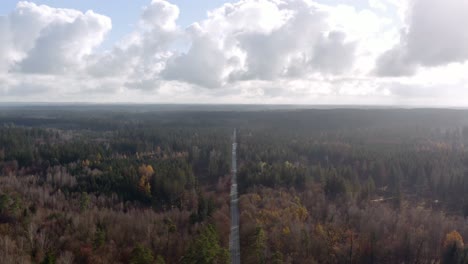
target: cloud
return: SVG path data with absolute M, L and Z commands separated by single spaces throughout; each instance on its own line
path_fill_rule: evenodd
M 178 17 L 180 12 L 177 6 L 169 3 L 169 2 L 161 0 L 152 0 L 150 4 L 143 8 L 143 12 L 141 16 L 140 23 L 144 26 L 151 28 L 158 27 L 167 31 L 176 29 L 176 20 Z
M 456 0 L 411 0 L 411 4 L 396 0 L 370 0 L 361 2 L 368 5 L 334 4 L 319 0 L 239 0 L 208 11 L 206 17 L 184 28 L 177 23 L 181 11 L 176 5 L 164 0 L 148 0 L 131 31 L 107 49 L 100 46 L 112 28 L 111 19 L 95 12 L 51 7 L 22 1 L 8 14 L 0 17 L 0 100 L 69 101 L 207 102 L 282 103 L 352 103 L 381 102 L 387 103 L 416 102 L 440 97 L 449 102 L 449 96 L 465 95 L 459 87 L 467 87 L 468 57 L 468 35 L 462 27 L 467 21 L 467 2 Z M 443 93 L 436 91 L 438 86 L 454 92 Z
M 130 33 L 110 50 L 100 54 L 94 54 L 88 58 L 87 73 L 93 77 L 100 78 L 119 77 L 117 78 L 126 79 L 126 84 L 134 84 L 147 82 L 152 79 L 157 80 L 157 76 L 165 67 L 166 60 L 172 55 L 171 47 L 181 36 L 181 32 L 176 23 L 179 14 L 179 10 L 177 6 L 165 1 L 153 0 L 148 6 L 144 7 L 137 27 L 134 31 Z M 148 87 L 151 85 L 147 84 L 145 85 L 125 85 L 131 87 Z
M 368 0 L 369 4 L 370 7 L 374 9 L 380 10 L 381 11 L 385 11 L 387 10 L 387 6 L 385 2 L 381 0 Z
M 10 62 L 12 58 L 10 57 L 11 43 L 12 45 L 10 38 L 11 38 L 11 34 L 9 28 L 9 22 L 7 18 L 5 17 L 0 16 L 0 72 L 3 72 L 7 70 Z
M 313 50 L 321 36 L 319 32 L 327 30 L 324 21 L 323 14 L 311 7 L 304 9 L 295 10 L 300 6 L 287 6 L 295 9 L 287 9 L 291 14 L 284 24 L 268 33 L 258 32 L 249 32 L 241 34 L 237 37 L 240 47 L 246 54 L 246 66 L 243 72 L 240 74 L 242 79 L 249 79 L 272 80 L 285 76 L 289 68 L 296 66 L 302 68 L 310 62 L 310 57 L 313 56 Z
M 468 60 L 468 32 L 463 27 L 468 21 L 468 2 L 464 1 L 454 0 L 438 1 L 440 0 L 414 0 L 411 5 L 407 19 L 408 23 L 407 27 L 402 30 L 400 41 L 396 46 L 386 52 L 377 60 L 376 67 L 376 74 L 383 76 L 413 75 L 418 67 L 430 67 L 443 65 L 454 62 L 463 62 Z
M 55 20 L 43 28 L 32 49 L 28 51 L 26 57 L 18 63 L 18 70 L 28 73 L 43 73 L 47 74 L 56 73 L 64 73 L 75 70 L 81 66 L 85 57 L 91 53 L 93 49 L 99 45 L 103 40 L 105 35 L 111 28 L 111 22 L 109 18 L 96 14 L 91 11 L 87 11 L 86 13 Z
M 242 79 L 274 80 L 280 78 L 301 78 L 315 71 L 324 74 L 338 74 L 351 67 L 354 60 L 354 45 L 346 40 L 346 33 L 334 31 L 326 21 L 328 14 L 305 1 L 292 1 L 286 5 L 279 5 L 280 10 L 289 15 L 288 19 L 279 27 L 266 34 L 259 32 L 240 34 L 238 38 L 241 49 L 246 52 L 246 66 L 244 72 L 240 74 Z
M 338 74 L 343 72 L 351 67 L 354 61 L 355 43 L 351 42 L 346 42 L 346 34 L 342 32 L 332 31 L 326 36 L 322 36 L 317 44 L 315 48 L 314 55 L 309 63 L 313 66 L 311 67 L 316 67 L 320 72 Z
M 322 11 L 308 1 L 240 1 L 234 4 L 226 4 L 210 13 L 207 19 L 193 26 L 198 33 L 190 35 L 192 44 L 188 52 L 170 59 L 162 75 L 167 79 L 183 81 L 204 87 L 220 87 L 225 83 L 250 80 L 267 80 L 272 81 L 284 78 L 301 78 L 311 73 L 317 72 L 321 74 L 339 74 L 351 68 L 354 62 L 355 44 L 348 40 L 345 32 L 334 30 L 326 21 L 327 15 L 326 11 Z
M 162 77 L 167 80 L 174 80 L 181 81 L 209 88 L 216 88 L 222 86 L 222 75 L 226 62 L 226 58 L 224 52 L 218 48 L 215 42 L 210 37 L 200 33 L 193 33 L 192 44 L 188 52 L 173 57 L 167 62 L 167 66 L 162 72 Z
M 407 55 L 405 50 L 402 50 L 397 47 L 387 51 L 381 55 L 378 59 L 376 63 L 376 68 L 375 72 L 377 75 L 384 76 L 396 77 L 406 75 L 412 75 L 416 73 L 417 68 L 417 64 L 409 59 Z
M 85 14 L 77 10 L 52 8 L 44 5 L 39 6 L 30 2 L 19 2 L 13 12 L 0 19 L 1 46 L 0 48 L 2 59 L 0 70 L 7 71 L 11 70 L 25 73 L 58 74 L 74 70 L 82 65 L 84 58 L 92 52 L 103 40 L 106 34 L 111 28 L 111 19 L 88 10 Z
M 265 36 L 283 25 L 288 19 L 290 10 L 284 10 L 274 1 L 259 0 L 261 1 L 241 1 L 234 3 L 228 3 L 210 12 L 206 19 L 189 27 L 186 31 L 191 43 L 189 50 L 170 59 L 162 76 L 168 80 L 177 80 L 208 88 L 219 88 L 228 82 L 247 75 L 244 71 L 248 66 L 248 62 L 254 60 L 253 56 L 256 52 L 250 53 L 248 48 L 257 48 L 248 44 L 246 38 L 251 37 L 255 38 Z M 268 48 L 262 43 L 258 43 L 264 52 Z M 255 71 L 254 66 L 250 65 L 250 71 Z
M 25 94 L 37 96 L 39 94 L 43 94 L 49 92 L 49 91 L 51 87 L 43 84 L 39 84 L 30 82 L 23 82 L 11 87 L 7 90 L 5 91 L 4 96 L 21 96 Z
M 160 84 L 160 81 L 157 79 L 147 79 L 143 80 L 135 81 L 130 81 L 125 83 L 124 86 L 130 89 L 133 89 L 145 91 L 151 91 L 156 89 L 159 88 Z

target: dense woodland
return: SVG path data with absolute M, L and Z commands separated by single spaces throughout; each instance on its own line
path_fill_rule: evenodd
M 229 263 L 230 210 L 229 205 L 231 134 L 235 127 L 238 131 L 238 160 L 239 168 L 241 263 L 468 263 L 468 248 L 463 241 L 468 238 L 468 111 L 435 109 L 270 109 L 254 106 L 211 107 L 181 106 L 23 106 L 0 106 L 0 259 L 5 263 Z

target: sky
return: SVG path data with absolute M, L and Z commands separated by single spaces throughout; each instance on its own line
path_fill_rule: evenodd
M 141 103 L 296 104 L 446 106 L 468 106 L 468 31 L 463 28 L 468 22 L 468 1 L 456 0 L 245 0 L 238 1 L 210 0 L 191 1 L 187 0 L 170 1 L 158 0 L 113 1 L 67 0 L 13 1 L 7 0 L 0 5 L 0 102 L 96 102 L 101 103 L 124 102 Z

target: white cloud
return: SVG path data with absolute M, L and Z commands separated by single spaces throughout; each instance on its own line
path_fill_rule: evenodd
M 176 20 L 179 15 L 179 10 L 177 6 L 169 3 L 169 2 L 161 0 L 152 0 L 150 4 L 144 8 L 141 17 L 140 23 L 145 27 L 151 28 L 158 27 L 167 31 L 175 30 L 177 28 L 176 24 Z
M 384 52 L 378 59 L 376 63 L 376 68 L 375 72 L 377 75 L 395 77 L 405 75 L 412 75 L 416 73 L 417 67 L 416 63 L 413 62 L 408 59 L 407 51 L 397 48 L 393 48 Z
M 162 73 L 162 77 L 168 80 L 173 80 L 182 81 L 209 88 L 219 88 L 223 83 L 222 76 L 227 60 L 223 51 L 219 49 L 215 41 L 205 34 L 198 32 L 194 32 L 192 35 L 192 44 L 188 52 L 173 57 L 168 61 L 166 66 Z
M 29 2 L 19 2 L 14 10 L 5 16 L 0 16 L 0 100 L 69 101 L 207 102 L 280 103 L 300 103 L 304 104 L 325 103 L 398 103 L 421 104 L 425 101 L 435 102 L 434 98 L 442 98 L 445 103 L 459 103 L 467 87 L 468 35 L 462 25 L 467 22 L 468 4 L 464 1 L 415 0 L 411 2 L 395 0 L 367 0 L 368 7 L 359 7 L 348 4 L 331 5 L 309 0 L 239 0 L 208 11 L 205 19 L 197 21 L 185 29 L 176 24 L 180 13 L 178 6 L 164 0 L 148 0 L 133 30 L 107 50 L 98 49 L 112 26 L 110 18 L 91 11 L 84 12 L 39 5 Z M 438 88 L 445 89 L 450 92 L 440 92 Z
M 343 72 L 347 69 L 351 67 L 354 61 L 354 57 L 355 43 L 351 42 L 346 42 L 346 36 L 343 32 L 339 32 L 333 31 L 326 36 L 320 39 L 315 49 L 314 55 L 310 63 L 315 66 L 321 72 L 337 74 Z
M 28 73 L 43 73 L 50 74 L 63 73 L 74 70 L 82 65 L 84 58 L 92 52 L 103 40 L 106 34 L 111 28 L 111 19 L 88 10 L 85 14 L 75 10 L 53 8 L 28 2 L 19 2 L 13 12 L 0 19 L 1 45 L 0 49 L 2 62 L 0 64 L 0 70 L 6 71 L 11 70 Z
M 55 73 L 64 73 L 73 71 L 82 66 L 85 57 L 91 54 L 92 50 L 102 42 L 106 33 L 111 29 L 111 23 L 109 18 L 95 14 L 92 10 L 83 14 L 79 13 L 74 17 L 66 17 L 61 20 L 58 19 L 45 26 L 36 40 L 33 48 L 27 52 L 26 57 L 18 63 L 18 70 L 23 72 L 32 73 L 44 73 L 48 74 Z
M 325 74 L 339 74 L 353 65 L 355 46 L 348 40 L 345 32 L 336 32 L 327 22 L 328 12 L 319 10 L 313 2 L 307 1 L 241 1 L 234 4 L 227 4 L 211 13 L 207 20 L 201 22 L 201 29 L 216 38 L 219 43 L 217 49 L 221 48 L 225 54 L 224 58 L 234 63 L 235 67 L 231 67 L 228 71 L 219 72 L 219 78 L 227 77 L 227 82 L 232 82 L 244 80 L 275 80 L 283 78 L 301 78 L 309 73 L 318 72 Z M 342 60 L 338 64 L 338 57 Z
M 159 88 L 159 74 L 166 66 L 166 61 L 172 54 L 171 46 L 175 43 L 177 39 L 182 37 L 180 30 L 176 24 L 179 13 L 178 7 L 165 1 L 153 0 L 148 6 L 144 7 L 137 28 L 118 43 L 109 51 L 99 54 L 94 54 L 89 57 L 88 61 L 87 73 L 94 78 L 112 78 L 120 80 L 120 85 L 131 89 L 152 90 Z
M 385 2 L 381 0 L 368 0 L 369 4 L 370 7 L 374 9 L 380 10 L 381 11 L 385 11 L 387 10 L 387 6 Z
M 11 53 L 12 48 L 11 33 L 9 29 L 9 22 L 7 18 L 5 17 L 0 16 L 0 72 L 3 72 L 7 70 L 9 65 L 11 62 L 12 58 L 10 53 Z
M 407 17 L 408 23 L 407 27 L 402 30 L 399 43 L 381 56 L 377 62 L 377 67 L 376 71 L 379 75 L 388 76 L 411 75 L 415 73 L 418 66 L 429 67 L 444 65 L 453 62 L 463 62 L 468 60 L 468 33 L 463 26 L 468 22 L 468 1 L 450 0 L 443 1 L 435 0 L 414 0 L 410 6 L 409 12 Z

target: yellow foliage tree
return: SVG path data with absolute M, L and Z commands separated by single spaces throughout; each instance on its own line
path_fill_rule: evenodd
M 463 239 L 460 234 L 456 231 L 454 230 L 446 235 L 444 242 L 444 248 L 447 248 L 452 246 L 456 244 L 457 248 L 462 248 L 464 244 Z
M 146 168 L 147 174 L 148 172 L 151 176 L 154 172 L 154 170 L 152 166 L 151 165 L 147 165 Z
M 139 184 L 139 188 L 144 192 L 147 194 L 150 194 L 151 192 L 151 186 L 149 180 L 150 179 L 146 176 L 144 175 L 140 177 Z
M 143 165 L 145 164 L 141 165 L 138 169 L 139 173 L 141 176 L 145 176 L 149 177 L 154 174 L 154 170 L 152 166 L 150 165 Z
M 454 230 L 446 235 L 443 246 L 442 257 L 442 262 L 440 262 L 444 264 L 453 263 L 462 263 L 460 262 L 459 261 L 460 255 L 463 249 L 463 239 L 460 234 L 456 231 Z
M 139 186 L 139 187 L 144 193 L 149 194 L 151 193 L 151 189 L 150 180 L 151 176 L 154 174 L 154 170 L 152 166 L 150 165 L 144 165 L 144 164 L 140 166 L 138 170 L 140 175 Z

